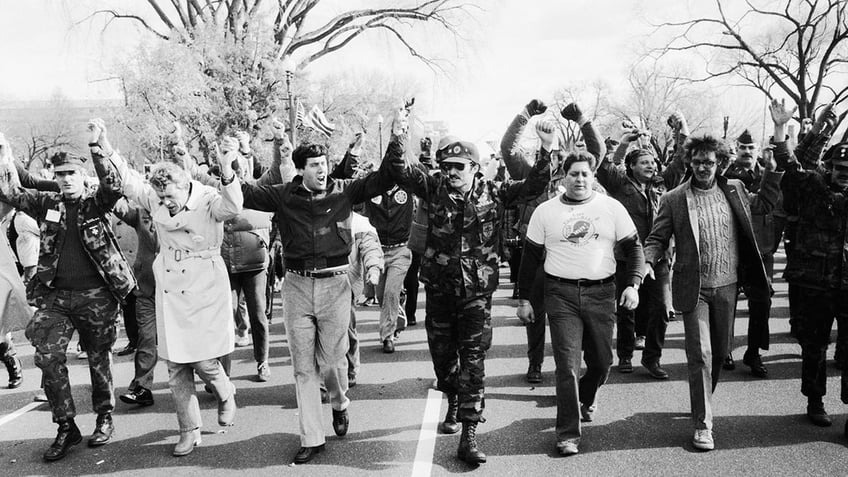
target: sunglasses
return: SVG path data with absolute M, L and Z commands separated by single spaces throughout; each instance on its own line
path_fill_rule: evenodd
M 456 170 L 461 172 L 465 170 L 468 164 L 459 162 L 442 162 L 439 167 L 444 171 L 448 171 L 452 169 L 456 169 Z

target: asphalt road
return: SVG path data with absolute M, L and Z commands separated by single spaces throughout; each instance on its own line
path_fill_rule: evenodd
M 714 400 L 716 450 L 706 453 L 692 449 L 682 323 L 673 321 L 669 326 L 663 362 L 672 379 L 655 382 L 638 365 L 634 374 L 621 375 L 614 368 L 606 385 L 601 389 L 594 422 L 586 425 L 579 455 L 561 459 L 555 452 L 554 422 L 555 416 L 554 366 L 549 349 L 543 369 L 544 383 L 534 387 L 524 383 L 526 337 L 515 316 L 510 286 L 504 278 L 493 304 L 494 341 L 486 362 L 486 422 L 479 427 L 479 441 L 490 460 L 476 470 L 455 459 L 459 435 L 436 436 L 430 432 L 445 410 L 445 400 L 431 390 L 433 375 L 423 327 L 423 312 L 419 310 L 419 325 L 403 332 L 394 355 L 380 352 L 377 308 L 358 308 L 358 320 L 362 343 L 362 371 L 357 384 L 350 392 L 351 432 L 342 439 L 332 435 L 330 406 L 325 406 L 327 449 L 306 465 L 294 466 L 290 463 L 299 446 L 296 403 L 290 361 L 278 305 L 271 329 L 271 382 L 257 383 L 251 348 L 237 348 L 233 363 L 233 378 L 238 388 L 236 426 L 228 428 L 217 427 L 215 400 L 197 385 L 204 419 L 203 442 L 189 457 L 177 458 L 170 456 L 178 431 L 164 365 L 157 366 L 154 388 L 155 406 L 135 409 L 118 401 L 115 414 L 116 431 L 113 442 L 96 450 L 77 445 L 63 461 L 47 464 L 40 457 L 56 434 L 46 403 L 9 420 L 11 413 L 31 404 L 40 380 L 40 371 L 33 366 L 32 349 L 20 333 L 15 337 L 26 371 L 22 388 L 0 391 L 0 475 L 233 475 L 233 471 L 244 471 L 251 475 L 376 475 L 405 476 L 465 474 L 507 475 L 848 475 L 848 440 L 842 434 L 847 408 L 838 400 L 839 372 L 829 364 L 829 393 L 824 400 L 836 423 L 832 428 L 817 428 L 804 418 L 806 400 L 800 393 L 800 349 L 788 335 L 788 303 L 785 283 L 778 278 L 772 320 L 772 348 L 763 357 L 771 377 L 764 380 L 754 378 L 741 363 L 747 319 L 747 302 L 740 301 L 734 354 L 740 363 L 736 371 L 724 372 Z M 87 365 L 69 354 L 70 375 L 79 414 L 77 421 L 84 434 L 90 434 L 95 423 L 90 404 Z M 131 357 L 115 357 L 114 375 L 118 393 L 124 392 L 133 374 Z M 127 342 L 122 337 L 115 346 L 118 350 Z

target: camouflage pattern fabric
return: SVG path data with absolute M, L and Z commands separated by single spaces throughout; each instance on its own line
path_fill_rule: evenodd
M 482 415 L 485 404 L 484 398 L 485 358 L 492 341 L 491 310 L 491 294 L 469 299 L 462 299 L 452 294 L 440 292 L 427 288 L 425 325 L 427 333 L 429 347 L 437 380 L 437 388 L 441 391 L 450 394 L 457 394 L 459 399 L 458 421 L 466 422 L 484 422 Z
M 91 379 L 92 409 L 98 414 L 112 412 L 115 403 L 113 386 L 111 349 L 116 340 L 116 321 L 120 310 L 119 303 L 113 294 L 105 287 L 79 291 L 48 289 L 41 284 L 39 306 L 26 330 L 26 336 L 35 348 L 34 363 L 42 370 L 44 390 L 50 404 L 54 422 L 61 422 L 76 417 L 76 412 L 68 375 L 66 352 L 72 335 L 75 329 L 79 332 L 80 339 L 87 352 Z

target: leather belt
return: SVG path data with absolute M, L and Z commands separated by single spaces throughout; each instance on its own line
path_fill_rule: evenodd
M 552 280 L 573 285 L 580 287 L 586 287 L 606 284 L 611 283 L 615 280 L 615 275 L 610 276 L 602 279 L 568 279 L 545 273 L 546 277 Z
M 294 270 L 314 270 L 316 266 L 320 267 L 321 269 L 339 267 L 339 266 L 348 265 L 348 255 L 341 255 L 343 256 L 329 257 L 323 260 L 313 260 L 309 263 L 304 259 L 299 259 L 287 257 L 284 256 L 284 262 L 287 269 L 290 268 Z
M 382 245 L 383 250 L 399 248 L 407 246 L 407 242 L 403 242 L 401 243 L 389 245 Z
M 317 270 L 311 270 L 293 269 L 287 267 L 286 271 L 305 277 L 318 279 L 325 278 L 329 278 L 349 273 L 348 272 L 348 269 L 336 270 L 331 271 Z

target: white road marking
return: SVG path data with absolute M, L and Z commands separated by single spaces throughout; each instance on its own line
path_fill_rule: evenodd
M 433 459 L 439 421 L 439 414 L 442 397 L 442 393 L 434 389 L 429 389 L 417 446 L 412 472 L 412 477 L 428 477 L 431 475 Z
M 30 411 L 39 407 L 46 403 L 42 402 L 31 402 L 25 406 L 7 415 L 0 418 L 0 426 L 1 426 L 17 418 Z

